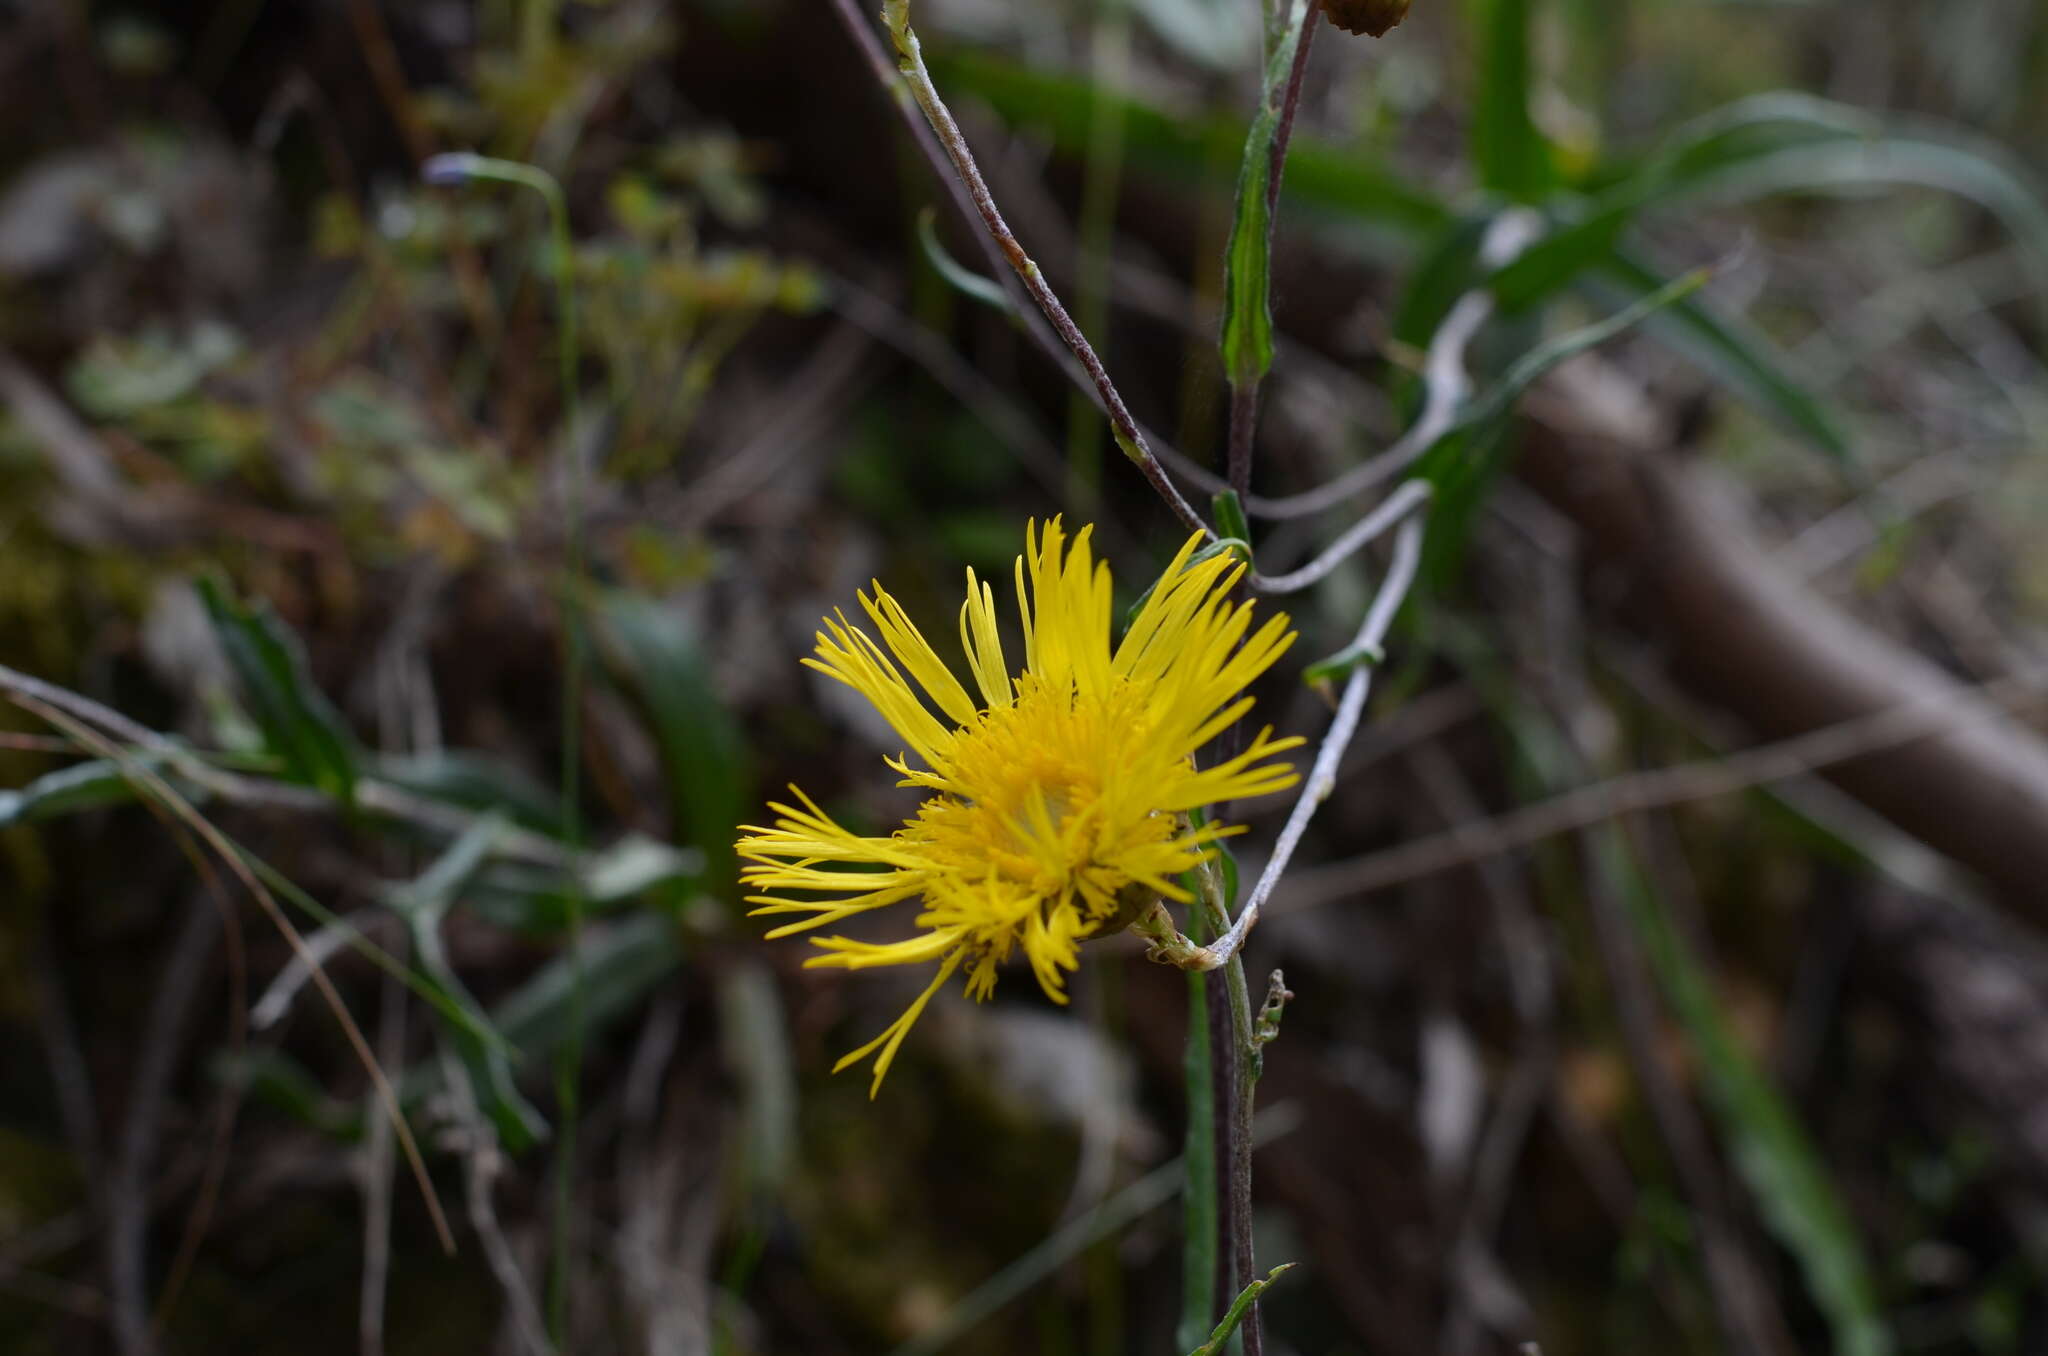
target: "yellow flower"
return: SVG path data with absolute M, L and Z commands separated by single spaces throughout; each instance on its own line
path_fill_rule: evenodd
M 826 621 L 810 666 L 849 685 L 873 703 L 909 748 L 887 763 L 927 796 L 913 817 L 889 837 L 858 837 L 792 786 L 798 805 L 770 804 L 779 817 L 772 829 L 744 826 L 738 849 L 757 914 L 808 914 L 767 934 L 779 938 L 918 897 L 914 937 L 886 944 L 835 936 L 812 939 L 824 951 L 807 964 L 849 968 L 938 962 L 930 985 L 884 1033 L 839 1061 L 835 1072 L 875 1052 L 873 1096 L 909 1029 L 945 980 L 964 968 L 966 992 L 981 1001 L 992 993 L 997 967 L 1020 949 L 1047 995 L 1064 1004 L 1063 971 L 1076 969 L 1079 944 L 1119 914 L 1118 893 L 1132 885 L 1181 902 L 1189 898 L 1174 880 L 1211 854 L 1213 841 L 1237 830 L 1214 824 L 1191 828 L 1185 814 L 1198 807 L 1282 790 L 1298 778 L 1273 756 L 1302 742 L 1262 730 L 1242 752 L 1210 768 L 1197 768 L 1194 754 L 1252 707 L 1243 692 L 1295 639 L 1280 614 L 1249 637 L 1252 605 L 1228 600 L 1245 567 L 1224 555 L 1193 562 L 1199 535 L 1181 547 L 1114 650 L 1110 644 L 1112 596 L 1109 566 L 1092 561 L 1087 527 L 1068 542 L 1056 518 L 1028 535 L 1016 571 L 1026 663 L 1013 680 L 1005 663 L 992 590 L 969 570 L 959 635 L 980 700 L 959 682 L 887 591 L 858 595 L 881 643 L 840 615 Z

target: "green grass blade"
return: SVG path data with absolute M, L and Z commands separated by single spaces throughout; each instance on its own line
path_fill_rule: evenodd
M 1470 135 L 1471 153 L 1482 183 L 1489 190 L 1519 202 L 1538 202 L 1553 189 L 1554 175 L 1548 147 L 1538 131 L 1530 114 L 1531 79 L 1530 0 L 1477 0 L 1470 6 L 1479 45 L 1480 62 Z
M 442 1021 L 441 1030 L 461 1063 L 481 1105 L 509 1153 L 521 1153 L 547 1137 L 547 1122 L 518 1091 L 503 1040 L 485 1042 L 474 1033 L 477 1026 L 489 1029 L 489 1021 L 454 971 L 443 942 L 442 924 L 463 889 L 491 853 L 507 822 L 497 817 L 484 817 L 466 830 L 417 879 L 385 891 L 385 902 L 406 924 L 417 963 L 427 982 L 453 1007 L 463 1012 L 468 1020 L 462 1023 Z
M 1701 964 L 1683 942 L 1658 896 L 1639 871 L 1620 832 L 1612 827 L 1598 836 L 1598 848 L 1614 871 L 1651 968 L 1702 1064 L 1708 1101 L 1731 1147 L 1734 1163 L 1770 1231 L 1798 1262 L 1810 1294 L 1828 1322 L 1841 1356 L 1887 1356 L 1893 1347 L 1853 1221 L 1837 1195 L 1818 1154 L 1793 1111 L 1741 1046 Z
M 633 700 L 657 743 L 667 781 L 675 840 L 696 846 L 704 855 L 704 879 L 711 892 L 729 897 L 738 889 L 733 846 L 739 821 L 754 802 L 751 770 L 744 736 L 716 690 L 698 637 L 677 613 L 646 600 L 621 594 L 605 599 L 596 612 L 597 635 L 610 673 Z
M 19 788 L 0 790 L 0 828 L 15 823 L 31 823 L 138 800 L 139 794 L 130 776 L 112 760 L 89 760 L 50 772 Z M 132 756 L 135 762 L 162 772 L 163 756 L 139 751 Z M 194 789 L 175 782 L 181 793 L 196 804 L 202 799 Z
M 1853 464 L 1855 454 L 1853 441 L 1827 403 L 1807 389 L 1790 371 L 1785 357 L 1769 339 L 1739 318 L 1722 314 L 1702 298 L 1686 298 L 1645 322 L 1662 340 L 1726 382 L 1737 395 L 1843 465 Z M 1602 290 L 1613 287 L 1624 295 L 1643 296 L 1668 284 L 1650 268 L 1626 252 L 1609 256 L 1594 274 Z
M 1322 143 L 1298 130 L 1290 143 L 1282 202 L 1287 210 L 1306 209 L 1352 226 L 1370 224 L 1408 238 L 1428 235 L 1452 218 L 1442 199 L 1353 147 Z M 1095 93 L 1084 79 L 1035 69 L 992 53 L 957 50 L 927 53 L 927 62 L 940 83 L 974 95 L 1009 123 L 1030 128 L 1064 154 L 1080 156 L 1087 150 Z M 1224 115 L 1191 115 L 1105 92 L 1099 97 L 1119 100 L 1126 156 L 1152 173 L 1212 188 L 1228 183 L 1239 166 L 1244 134 L 1242 120 Z
M 587 991 L 582 1002 L 581 1025 L 591 1031 L 633 1010 L 655 986 L 678 970 L 683 958 L 682 940 L 674 919 L 659 912 L 643 912 L 612 922 L 586 927 L 578 956 L 557 956 L 491 1011 L 490 1022 L 508 1042 L 532 1059 L 552 1052 L 571 1038 L 576 964 L 580 960 Z
M 1100 1239 L 1111 1236 L 1170 1200 L 1180 1189 L 1185 1165 L 1178 1158 L 1160 1166 L 1060 1228 L 956 1303 L 939 1322 L 894 1350 L 890 1356 L 934 1356 L 952 1347 L 959 1339 Z
M 918 213 L 917 230 L 919 241 L 926 258 L 940 278 L 964 295 L 1014 319 L 1018 315 L 1010 297 L 994 280 L 959 263 L 936 236 L 934 208 L 927 206 Z

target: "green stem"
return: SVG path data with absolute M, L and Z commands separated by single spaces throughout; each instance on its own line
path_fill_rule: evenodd
M 571 233 L 565 194 L 555 177 L 535 165 L 466 153 L 433 156 L 421 169 L 429 183 L 458 184 L 472 179 L 500 182 L 532 190 L 544 200 L 550 221 L 550 245 L 558 305 L 557 353 L 569 467 L 564 504 L 568 580 L 564 593 L 564 676 L 562 692 L 561 834 L 573 861 L 582 851 L 580 775 L 582 694 L 586 678 L 588 647 L 583 598 L 586 565 L 583 523 L 587 470 L 582 453 L 583 426 L 577 377 L 580 354 Z M 585 902 L 581 873 L 567 872 L 567 907 L 571 970 L 571 993 L 567 1037 L 558 1055 L 555 1081 L 561 1121 L 554 1200 L 555 1221 L 549 1285 L 549 1328 L 558 1345 L 565 1339 L 568 1306 L 574 1173 L 585 1018 L 585 979 L 582 948 Z M 538 4 L 528 14 L 553 10 Z
M 1211 1084 L 1220 1139 L 1220 1173 L 1211 1175 L 1210 1182 L 1221 1181 L 1220 1230 L 1227 1263 L 1224 1271 L 1229 1291 L 1236 1292 L 1253 1283 L 1255 1262 L 1251 1203 L 1252 1125 L 1260 1052 L 1241 957 L 1233 953 L 1217 978 L 1211 971 L 1200 976 L 1208 985 L 1204 1002 L 1221 1002 L 1223 1011 L 1210 1013 Z M 1197 869 L 1197 899 L 1189 923 L 1212 934 L 1227 928 L 1230 888 L 1218 863 L 1211 860 Z M 1262 1332 L 1254 1304 L 1233 1327 L 1247 1356 L 1262 1356 Z

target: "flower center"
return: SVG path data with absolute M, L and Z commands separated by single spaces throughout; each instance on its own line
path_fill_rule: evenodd
M 1109 912 L 1126 876 L 1110 865 L 1129 841 L 1158 842 L 1174 832 L 1172 816 L 1117 814 L 1109 799 L 1119 785 L 1142 796 L 1150 788 L 1130 786 L 1147 729 L 1140 696 L 1124 685 L 1102 695 L 1026 681 L 1012 706 L 992 708 L 959 734 L 941 771 L 952 789 L 928 799 L 908 832 L 950 862 L 982 879 L 994 874 L 1009 892 L 1043 903 L 1072 903 L 1092 918 Z

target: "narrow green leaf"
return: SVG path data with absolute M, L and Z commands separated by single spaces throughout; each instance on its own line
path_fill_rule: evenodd
M 583 1002 L 583 1024 L 590 1032 L 637 1008 L 651 990 L 679 968 L 683 957 L 682 940 L 674 917 L 651 911 L 585 928 L 580 951 L 586 989 Z M 491 1011 L 491 1022 L 503 1037 L 532 1060 L 552 1052 L 569 1035 L 574 969 L 571 955 L 559 955 Z
M 1470 133 L 1471 151 L 1484 187 L 1518 202 L 1539 202 L 1553 188 L 1554 176 L 1548 148 L 1530 114 L 1531 88 L 1530 0 L 1475 0 L 1470 7 L 1480 49 L 1480 65 Z
M 2001 149 L 1952 129 L 1876 118 L 1864 111 L 1803 95 L 1779 93 L 1736 102 L 1683 126 L 1647 157 L 1603 175 L 1604 187 L 1582 206 L 1577 217 L 1528 249 L 1496 275 L 1492 285 L 1505 310 L 1516 311 L 1538 303 L 1611 255 L 1625 230 L 1646 211 L 1681 201 L 1739 202 L 1782 192 L 1819 192 L 1914 184 L 1963 196 L 1995 214 L 2029 255 L 2037 283 L 2048 282 L 2048 212 L 2040 185 Z
M 31 823 L 113 805 L 130 803 L 138 798 L 135 786 L 119 764 L 106 760 L 91 760 L 50 772 L 17 789 L 0 790 L 0 828 L 13 823 Z M 158 754 L 138 753 L 131 755 L 136 763 L 146 767 L 160 767 L 163 760 Z M 199 796 L 190 788 L 180 786 L 181 794 L 196 802 Z
M 1310 10 L 1308 0 L 1286 0 L 1274 10 L 1274 22 L 1268 34 L 1263 87 L 1257 113 L 1246 136 L 1240 164 L 1232 229 L 1226 252 L 1221 348 L 1226 377 L 1235 386 L 1256 385 L 1271 367 L 1273 352 L 1270 288 L 1272 222 L 1269 207 L 1274 148 L 1287 84 Z
M 1654 889 L 1636 866 L 1623 836 L 1611 826 L 1598 836 L 1598 850 L 1622 883 L 1629 913 L 1651 968 L 1702 1063 L 1709 1103 L 1731 1145 L 1735 1165 L 1771 1232 L 1798 1261 L 1808 1289 L 1834 1334 L 1836 1350 L 1847 1356 L 1886 1356 L 1893 1348 L 1854 1223 L 1836 1193 L 1819 1156 L 1790 1107 L 1740 1045 L 1703 967 L 1686 945 Z
M 504 1041 L 485 1041 L 474 1034 L 477 1026 L 489 1028 L 489 1020 L 451 967 L 443 941 L 442 924 L 460 893 L 490 854 L 507 823 L 494 815 L 479 820 L 454 841 L 416 880 L 385 891 L 385 903 L 405 922 L 420 972 L 435 991 L 470 1020 L 460 1023 L 441 1021 L 441 1032 L 465 1068 L 479 1103 L 508 1151 L 520 1154 L 547 1136 L 547 1123 L 518 1090 Z
M 1252 1280 L 1238 1295 L 1223 1319 L 1216 1327 L 1207 1340 L 1191 1352 L 1189 1356 L 1220 1356 L 1254 1304 L 1279 1277 L 1298 1264 L 1286 1263 L 1273 1268 L 1265 1278 Z
M 1007 316 L 1015 318 L 1017 313 L 1008 294 L 993 280 L 960 264 L 945 248 L 936 235 L 934 209 L 926 205 L 917 216 L 917 234 L 927 259 L 941 278 L 963 294 Z
M 704 856 L 704 879 L 713 892 L 730 896 L 737 888 L 733 846 L 739 821 L 754 802 L 751 767 L 744 736 L 714 686 L 700 641 L 684 616 L 648 600 L 620 594 L 605 599 L 595 613 L 596 633 L 611 675 L 635 703 L 657 742 L 667 780 L 675 840 L 695 846 Z
M 1397 342 L 1418 350 L 1423 349 L 1461 296 L 1480 282 L 1479 252 L 1497 213 L 1492 207 L 1449 220 L 1425 242 L 1420 257 L 1410 271 L 1395 311 L 1390 333 Z
M 1530 385 L 1563 361 L 1611 339 L 1659 311 L 1679 303 L 1703 286 L 1711 275 L 1703 268 L 1676 278 L 1610 316 L 1540 344 L 1516 360 L 1503 375 L 1459 414 L 1457 426 L 1476 427 L 1501 417 Z
M 1234 554 L 1248 567 L 1253 563 L 1248 540 L 1225 536 L 1193 552 L 1183 568 L 1189 568 L 1206 562 L 1225 552 Z M 1126 629 L 1142 611 L 1161 581 L 1155 578 L 1125 612 L 1124 622 Z
M 652 896 L 659 903 L 677 902 L 689 885 L 704 878 L 705 855 L 694 848 L 681 849 L 641 835 L 629 835 L 584 859 L 579 880 L 573 882 L 565 871 L 523 862 L 495 860 L 487 864 L 470 883 L 465 898 L 467 905 L 496 925 L 533 937 L 552 940 L 567 932 L 577 903 L 588 916 L 616 912 Z
M 340 715 L 311 680 L 302 644 L 265 603 L 244 606 L 231 599 L 216 579 L 202 576 L 196 584 L 239 685 L 269 749 L 281 759 L 289 777 L 352 805 L 360 756 L 355 739 Z
M 1603 320 L 1556 337 L 1529 350 L 1460 411 L 1448 429 L 1417 462 L 1413 474 L 1434 487 L 1423 565 L 1424 578 L 1433 586 L 1441 586 L 1462 554 L 1471 522 L 1486 491 L 1504 464 L 1512 405 L 1529 386 L 1562 361 L 1610 339 L 1661 310 L 1681 302 L 1706 281 L 1705 271 L 1698 271 L 1671 282 Z
M 1401 174 L 1352 147 L 1323 142 L 1297 131 L 1290 145 L 1283 197 L 1287 209 L 1308 208 L 1350 225 L 1373 224 L 1407 237 L 1438 231 L 1452 217 L 1441 198 L 1408 182 Z M 941 84 L 973 94 L 1008 122 L 1031 128 L 1064 154 L 1085 155 L 1097 93 L 1087 80 L 1031 67 L 990 52 L 956 48 L 927 54 L 927 63 Z M 1100 98 L 1118 101 L 1128 156 L 1149 172 L 1211 187 L 1230 182 L 1241 165 L 1244 125 L 1238 117 L 1186 113 L 1103 92 Z
M 379 756 L 374 763 L 374 776 L 416 795 L 480 813 L 495 812 L 530 831 L 554 838 L 563 831 L 562 812 L 558 797 L 513 765 L 479 753 L 463 750 L 440 750 L 429 753 Z
M 1783 355 L 1768 338 L 1737 317 L 1722 314 L 1703 299 L 1687 297 L 1645 323 L 1666 342 L 1727 382 L 1736 394 L 1769 416 L 1777 419 L 1838 462 L 1847 466 L 1855 459 L 1854 444 L 1826 403 L 1804 387 L 1789 370 Z M 1669 284 L 1651 269 L 1627 253 L 1615 253 L 1602 263 L 1595 278 L 1629 296 L 1648 295 Z
M 243 1089 L 245 1095 L 258 1104 L 267 1106 L 330 1138 L 344 1143 L 360 1143 L 365 1129 L 359 1103 L 345 1103 L 331 1096 L 322 1084 L 298 1061 L 280 1049 L 252 1046 L 240 1052 L 222 1051 L 209 1062 L 209 1072 L 220 1082 Z
M 1219 536 L 1223 539 L 1249 542 L 1251 535 L 1248 521 L 1238 496 L 1234 490 L 1226 489 L 1212 496 L 1212 508 Z
M 1312 663 L 1303 670 L 1303 681 L 1328 697 L 1330 684 L 1344 678 L 1357 668 L 1375 666 L 1384 661 L 1385 653 L 1381 646 L 1360 642 L 1348 646 L 1321 660 Z

